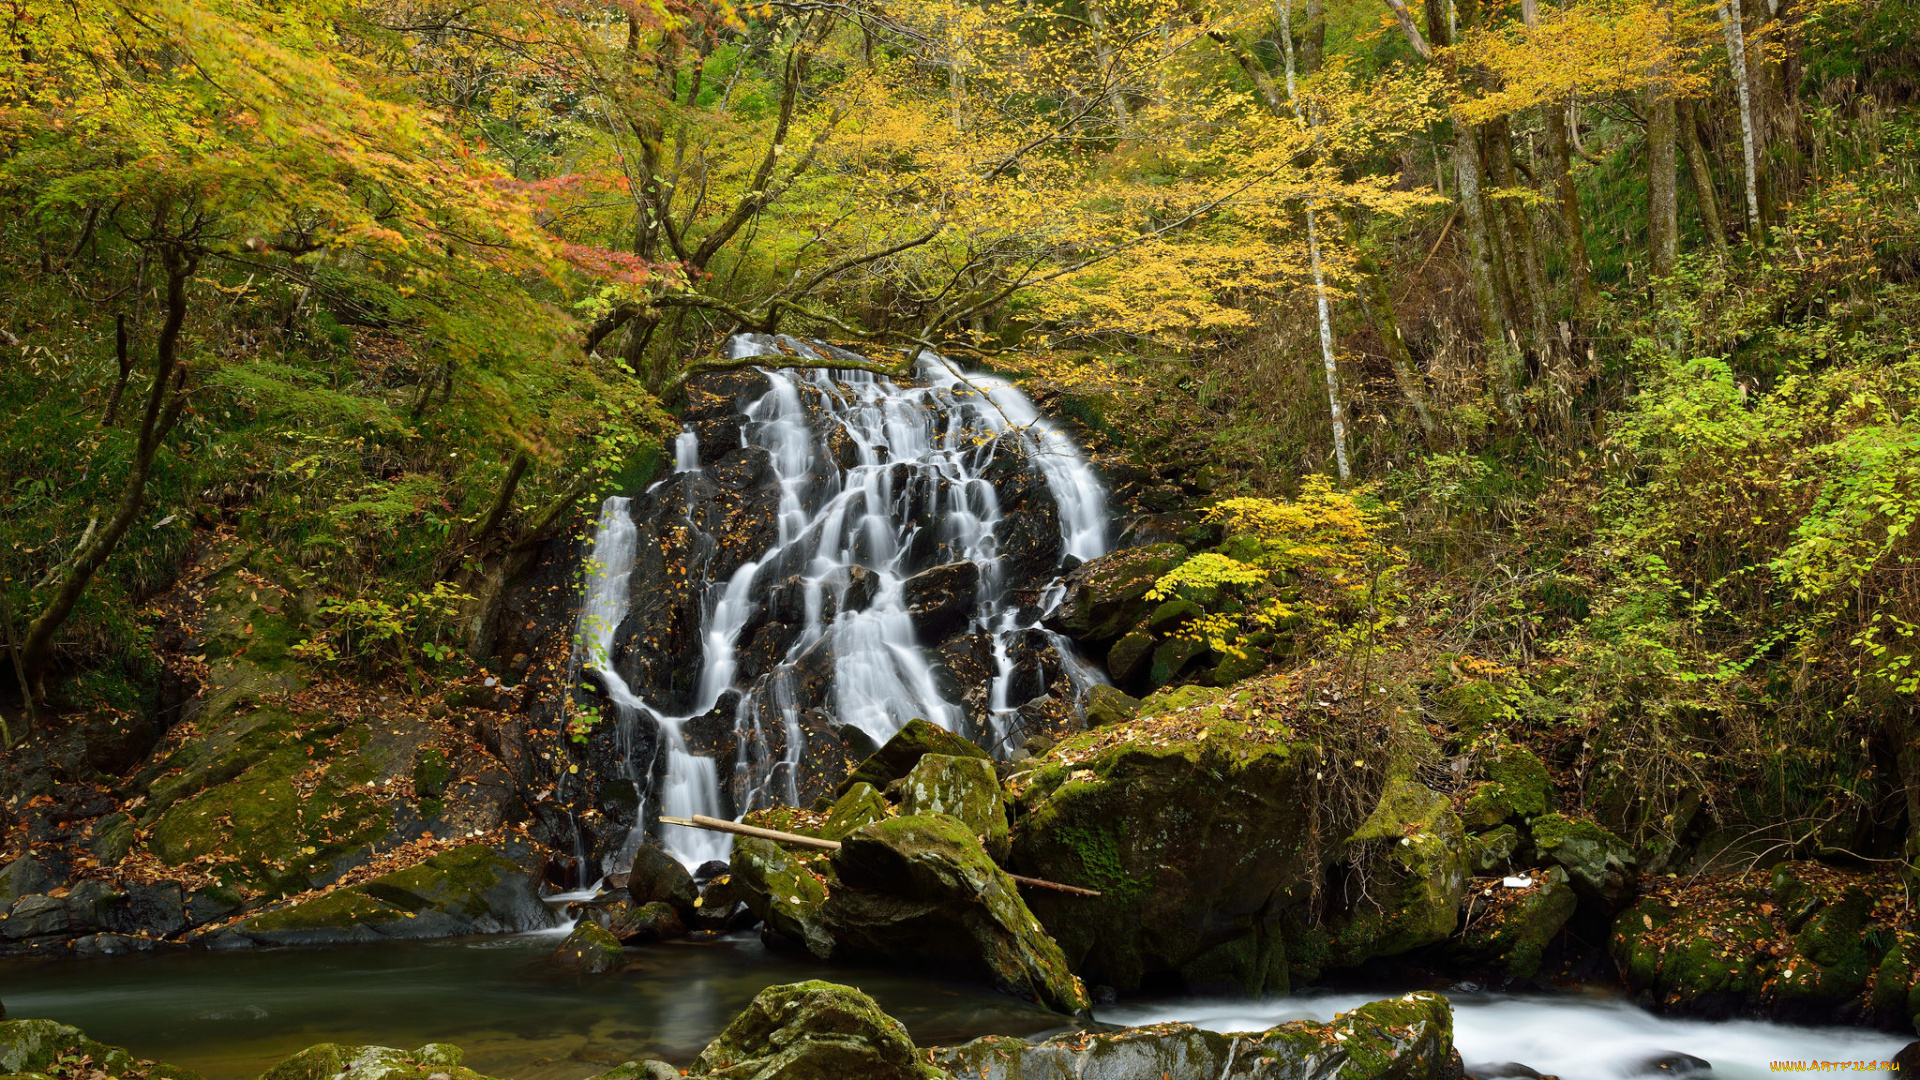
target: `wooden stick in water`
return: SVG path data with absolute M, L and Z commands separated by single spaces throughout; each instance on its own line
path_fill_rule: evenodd
M 687 819 L 663 815 L 658 819 L 663 823 L 730 833 L 832 851 L 841 848 L 842 842 L 763 828 L 697 814 Z M 1078 895 L 1097 897 L 1102 894 L 1095 890 L 1009 873 L 1008 877 L 1019 884 L 1056 890 Z

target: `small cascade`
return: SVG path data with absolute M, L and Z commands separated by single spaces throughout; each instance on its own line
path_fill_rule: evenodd
M 918 716 L 1006 754 L 1018 746 L 1018 709 L 1037 684 L 1070 687 L 1068 709 L 1099 675 L 1076 660 L 1071 645 L 1039 624 L 1061 597 L 1061 568 L 1105 553 L 1108 529 L 1105 492 L 1082 453 L 1009 382 L 960 372 L 943 358 L 922 354 L 913 386 L 858 370 L 763 369 L 724 427 L 685 428 L 674 441 L 674 472 L 647 491 L 643 525 L 704 554 L 724 547 L 714 520 L 740 505 L 738 476 L 749 476 L 766 546 L 695 567 L 657 566 L 659 574 L 691 573 L 698 621 L 698 658 L 672 664 L 654 655 L 660 634 L 622 626 L 639 591 L 664 583 L 633 580 L 638 535 L 633 500 L 611 497 L 602 507 L 580 619 L 581 667 L 597 674 L 616 713 L 620 759 L 639 796 L 663 814 L 735 817 L 755 808 L 801 802 L 809 740 L 849 728 L 876 745 Z M 837 349 L 782 336 L 740 335 L 728 342 L 730 359 L 779 354 L 860 360 Z M 728 853 L 725 835 L 669 827 L 661 841 L 689 867 Z M 619 865 L 644 840 L 646 812 L 607 866 Z M 954 673 L 970 648 L 979 656 L 969 692 Z M 1053 679 L 1035 673 L 1034 650 L 1044 651 Z

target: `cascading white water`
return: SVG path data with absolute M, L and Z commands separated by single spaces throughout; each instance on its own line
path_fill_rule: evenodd
M 992 376 L 964 375 L 942 358 L 922 354 L 917 387 L 858 371 L 768 369 L 769 390 L 742 408 L 741 446 L 763 449 L 779 491 L 777 539 L 723 580 L 710 581 L 702 612 L 702 665 L 690 712 L 672 717 L 648 705 L 607 663 L 615 628 L 625 614 L 636 532 L 626 499 L 609 499 L 601 514 L 580 636 L 628 735 L 642 715 L 657 722 L 669 761 L 658 807 L 669 815 L 724 813 L 714 761 L 689 753 L 680 725 L 710 711 L 730 689 L 743 692 L 736 710 L 732 794 L 734 812 L 796 801 L 802 712 L 793 688 L 793 662 L 827 640 L 832 659 L 832 709 L 837 719 L 882 743 L 911 718 L 921 717 L 950 730 L 965 729 L 963 709 L 942 696 L 932 665 L 917 639 L 902 586 L 932 541 L 944 562 L 969 561 L 980 569 L 971 629 L 991 634 L 996 671 L 989 700 L 993 741 L 1008 751 L 1010 641 L 1034 630 L 1062 590 L 1048 587 L 1040 606 L 1023 609 L 1009 597 L 996 531 L 1002 524 L 1000 500 L 986 472 L 997 451 L 1017 440 L 1032 459 L 1058 507 L 1061 559 L 1090 560 L 1106 551 L 1108 524 L 1104 490 L 1080 450 L 1013 385 Z M 804 589 L 804 624 L 785 657 L 756 687 L 740 685 L 738 652 L 742 636 L 772 585 L 798 577 Z M 828 360 L 825 350 L 793 338 L 740 335 L 728 342 L 730 359 L 786 353 Z M 662 842 L 687 865 L 726 855 L 726 836 L 672 827 Z M 699 446 L 688 429 L 674 443 L 676 472 L 699 469 Z M 1064 639 L 1053 639 L 1077 693 L 1099 676 L 1078 666 Z M 816 433 L 822 421 L 845 442 L 840 462 L 826 453 Z M 857 574 L 865 577 L 870 600 L 850 611 L 846 599 Z M 629 760 L 629 771 L 644 796 L 653 763 Z M 615 858 L 624 861 L 643 838 L 637 832 Z M 909 513 L 915 499 L 933 501 L 928 513 Z

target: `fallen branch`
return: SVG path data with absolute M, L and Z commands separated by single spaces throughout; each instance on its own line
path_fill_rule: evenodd
M 842 842 L 758 827 L 697 814 L 688 819 L 662 815 L 659 819 L 662 823 L 729 833 L 831 851 L 840 850 Z M 1078 895 L 1097 897 L 1101 895 L 1099 891 L 1008 873 L 1008 877 L 1019 884 L 1046 888 Z

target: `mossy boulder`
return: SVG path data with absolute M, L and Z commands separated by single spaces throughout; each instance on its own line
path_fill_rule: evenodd
M 46 1076 L 51 1074 L 141 1078 L 148 1080 L 203 1080 L 197 1073 L 173 1066 L 137 1059 L 123 1048 L 104 1044 L 90 1038 L 78 1028 L 43 1019 L 0 1020 L 0 1076 L 38 1075 Z M 76 1074 L 61 1059 L 85 1057 L 91 1060 L 90 1071 Z
M 865 783 L 883 791 L 894 781 L 907 775 L 925 754 L 991 759 L 987 752 L 966 739 L 918 717 L 910 720 L 877 751 L 858 766 L 835 790 L 836 798 L 845 795 L 856 783 Z
M 1596 822 L 1555 813 L 1533 819 L 1531 829 L 1534 845 L 1541 855 L 1565 868 L 1576 887 L 1610 901 L 1619 900 L 1631 882 L 1634 860 L 1632 849 L 1627 843 Z
M 840 840 L 858 828 L 893 815 L 893 810 L 883 795 L 870 784 L 858 781 L 832 805 L 825 820 L 816 831 L 823 839 Z M 950 760 L 955 760 L 946 755 L 939 755 Z
M 1135 630 L 1123 636 L 1110 647 L 1106 659 L 1106 664 L 1109 675 L 1117 685 L 1134 686 L 1146 672 L 1158 642 L 1153 636 L 1143 631 Z M 1094 726 L 1090 717 L 1089 724 Z
M 1484 873 L 1506 868 L 1521 845 L 1519 831 L 1513 825 L 1502 825 L 1485 833 L 1473 835 L 1468 838 L 1469 863 L 1472 869 Z
M 1196 602 L 1185 599 L 1171 599 L 1156 606 L 1148 616 L 1145 624 L 1148 631 L 1155 634 L 1171 634 L 1205 614 L 1205 610 Z
M 1068 738 L 1047 755 L 1041 766 L 1017 778 L 1021 816 L 1008 865 L 1021 874 L 1100 890 L 1098 898 L 1035 889 L 1027 899 L 1077 971 L 1091 981 L 1130 991 L 1155 976 L 1174 976 L 1209 955 L 1208 981 L 1225 980 L 1252 994 L 1284 986 L 1287 959 L 1278 914 L 1291 896 L 1308 894 L 1326 856 L 1313 837 L 1315 746 L 1247 716 L 1251 693 L 1186 688 L 1149 697 L 1138 719 Z
M 1147 683 L 1158 688 L 1169 684 L 1188 672 L 1196 660 L 1208 653 L 1209 647 L 1205 642 L 1182 636 L 1166 640 L 1155 648 L 1146 676 Z
M 1057 945 L 1023 901 L 1013 880 L 994 863 L 968 824 L 940 813 L 896 817 L 869 825 L 848 836 L 831 858 L 833 880 L 821 915 L 837 960 L 932 963 L 961 974 L 985 977 L 1004 991 L 1067 1014 L 1084 1013 L 1090 1002 Z
M 1156 582 L 1187 558 L 1187 549 L 1180 544 L 1165 543 L 1119 550 L 1086 562 L 1067 574 L 1065 599 L 1048 620 L 1050 627 L 1076 640 L 1095 642 L 1114 640 L 1136 627 L 1157 604 L 1145 598 Z
M 260 744 L 244 739 L 193 783 L 225 774 L 232 763 L 244 760 L 252 763 L 233 777 L 171 802 L 151 822 L 148 848 L 165 864 L 179 867 L 209 856 L 218 861 L 217 872 L 230 884 L 245 885 L 270 897 L 306 890 L 332 870 L 338 860 L 388 835 L 392 812 L 360 786 L 377 774 L 378 765 L 354 752 L 367 741 L 367 729 L 312 728 L 302 732 L 270 721 L 252 731 L 276 744 L 257 758 Z
M 625 909 L 610 929 L 615 937 L 627 942 L 651 942 L 676 940 L 686 935 L 687 927 L 680 911 L 670 904 L 658 901 L 652 901 Z
M 206 789 L 231 781 L 284 747 L 291 737 L 295 726 L 292 715 L 272 707 L 248 708 L 243 707 L 226 712 L 226 719 L 193 738 L 138 778 L 147 784 L 147 801 L 143 812 L 149 824 L 175 802 Z
M 527 931 L 551 926 L 552 916 L 540 900 L 531 874 L 513 859 L 480 843 L 438 854 L 414 866 L 388 874 L 355 887 L 334 890 L 315 899 L 254 915 L 212 935 L 211 944 L 312 944 Z
M 1530 979 L 1538 973 L 1546 946 L 1560 933 L 1575 910 L 1578 901 L 1563 868 L 1555 867 L 1526 876 L 1533 884 L 1512 889 L 1497 881 L 1469 897 L 1461 934 L 1450 950 L 1458 962 L 1491 969 L 1509 978 Z
M 956 819 L 970 829 L 995 860 L 1006 858 L 1009 834 L 1005 794 L 990 759 L 932 754 L 924 755 L 909 774 L 901 780 L 900 815 L 943 814 Z
M 649 841 L 639 847 L 632 861 L 627 879 L 627 890 L 635 906 L 654 902 L 666 903 L 682 913 L 691 913 L 696 906 L 698 890 L 690 874 L 680 861 L 656 843 Z
M 954 1080 L 1259 1080 L 1441 1080 L 1456 1075 L 1451 1006 L 1445 997 L 1430 993 L 1415 993 L 1359 1007 L 1325 1024 L 1307 1021 L 1285 1023 L 1258 1033 L 1222 1034 L 1172 1022 L 1097 1033 L 1074 1032 L 1035 1042 L 1000 1035 L 933 1051 L 932 1061 Z
M 554 962 L 591 974 L 601 974 L 615 970 L 624 965 L 625 955 L 621 940 L 591 920 L 583 919 L 574 928 L 554 953 Z
M 1388 783 L 1374 811 L 1348 839 L 1348 860 L 1367 880 L 1366 895 L 1344 915 L 1331 921 L 1331 962 L 1337 966 L 1355 965 L 1376 957 L 1391 956 L 1448 939 L 1456 927 L 1469 873 L 1469 852 L 1459 819 L 1443 796 L 1406 777 L 1396 777 Z
M 1617 917 L 1609 946 L 1626 984 L 1644 1005 L 1704 1017 L 1757 1016 L 1793 1022 L 1876 1022 L 1905 1030 L 1920 1017 L 1920 990 L 1914 986 L 1913 959 L 1920 958 L 1905 883 L 1894 873 L 1862 874 L 1813 863 L 1783 863 L 1772 871 L 1666 879 Z
M 905 1028 L 864 993 L 852 987 L 817 980 L 767 988 L 707 1046 L 689 1071 L 689 1076 L 736 1080 L 943 1080 L 941 1072 L 923 1063 Z
M 1137 716 L 1141 708 L 1141 701 L 1112 686 L 1095 684 L 1088 692 L 1082 707 L 1088 727 L 1095 728 L 1124 722 Z
M 487 1080 L 462 1064 L 463 1053 L 458 1047 L 442 1043 L 429 1044 L 412 1051 L 376 1046 L 325 1043 L 310 1047 L 276 1065 L 263 1074 L 260 1080 L 435 1080 Z
M 741 902 L 764 923 L 770 943 L 783 941 L 795 944 L 823 960 L 833 954 L 833 940 L 820 921 L 820 912 L 827 899 L 826 879 L 812 868 L 818 857 L 810 859 L 788 851 L 774 842 L 754 837 L 740 837 L 732 850 L 729 877 Z
M 1551 781 L 1546 768 L 1530 750 L 1514 744 L 1505 744 L 1490 753 L 1480 766 L 1485 779 L 1474 786 L 1465 802 L 1462 815 L 1469 828 L 1478 829 L 1492 828 L 1510 820 L 1527 820 L 1546 813 L 1551 807 Z

